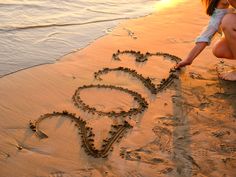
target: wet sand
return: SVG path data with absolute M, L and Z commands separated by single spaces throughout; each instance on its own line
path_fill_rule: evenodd
M 171 6 L 145 17 L 124 22 L 108 35 L 97 40 L 91 45 L 80 51 L 67 55 L 55 64 L 43 65 L 18 72 L 0 79 L 0 177 L 12 176 L 37 177 L 80 176 L 138 177 L 169 176 L 191 177 L 189 176 L 231 177 L 236 176 L 236 86 L 234 82 L 219 81 L 215 68 L 219 64 L 219 60 L 212 55 L 210 47 L 205 50 L 192 65 L 179 73 L 179 79 L 174 79 L 174 83 L 156 94 L 152 94 L 148 88 L 138 79 L 127 73 L 119 71 L 110 72 L 102 75 L 100 80 L 94 79 L 94 73 L 104 68 L 113 68 L 122 67 L 134 70 L 145 78 L 149 78 L 156 86 L 165 78 L 169 77 L 169 70 L 176 63 L 160 56 L 150 56 L 146 62 L 136 62 L 134 56 L 126 54 L 120 55 L 120 61 L 114 60 L 112 55 L 118 51 L 131 50 L 150 53 L 163 52 L 183 58 L 194 44 L 194 40 L 208 20 L 199 2 L 187 0 L 179 3 L 177 7 Z M 76 114 L 76 118 L 80 117 L 87 122 L 86 126 L 92 128 L 91 132 L 95 134 L 93 143 L 96 149 L 102 149 L 103 140 L 112 135 L 111 125 L 121 125 L 126 121 L 133 127 L 120 132 L 120 140 L 112 145 L 113 149 L 106 158 L 96 158 L 85 151 L 86 147 L 82 147 L 84 138 L 78 133 L 80 122 L 70 117 L 65 111 Z M 133 108 L 138 108 L 139 104 L 132 94 L 115 89 L 94 88 L 80 91 L 80 97 L 84 104 L 99 111 L 86 112 L 87 108 L 77 106 L 73 97 L 78 87 L 101 84 L 124 88 L 139 94 L 147 101 L 148 107 L 136 115 L 116 116 L 100 112 L 126 112 Z M 34 130 L 34 126 L 30 128 L 29 123 L 35 121 L 42 115 L 53 113 L 54 111 L 62 114 L 51 115 L 40 123 L 37 128 L 48 136 L 41 139 Z M 235 63 L 225 62 L 229 65 Z M 81 130 L 83 135 L 86 130 Z

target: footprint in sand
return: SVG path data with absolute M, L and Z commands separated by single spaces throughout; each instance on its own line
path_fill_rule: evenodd
M 137 171 L 130 171 L 125 174 L 123 175 L 126 177 L 146 177 L 139 172 Z
M 136 34 L 131 30 L 127 28 L 123 28 L 122 31 L 114 33 L 112 29 L 109 29 L 105 32 L 110 33 L 114 36 L 118 36 L 123 37 L 121 36 L 125 37 L 128 36 L 135 40 L 138 38 Z
M 218 138 L 221 138 L 225 136 L 226 135 L 230 135 L 231 134 L 230 130 L 217 130 L 219 131 L 212 132 L 212 135 Z
M 44 177 L 90 177 L 101 176 L 99 172 L 98 172 L 93 168 L 88 168 L 86 169 L 80 169 L 73 171 L 71 171 L 68 173 L 61 171 L 56 171 L 49 174 L 51 175 L 47 176 Z M 109 177 L 109 176 L 108 172 L 105 172 L 105 176 Z
M 170 130 L 166 128 L 159 126 L 154 126 L 153 131 L 156 135 L 157 136 L 155 140 L 138 149 L 132 150 L 130 150 L 126 148 L 121 148 L 120 155 L 123 158 L 127 160 L 134 161 L 142 162 L 143 163 L 155 165 L 160 164 L 171 164 L 170 160 L 165 158 L 165 153 L 170 154 L 171 152 L 171 145 L 172 137 L 171 139 L 172 134 Z
M 97 176 L 97 174 L 98 174 L 96 170 L 93 169 L 95 168 L 88 168 L 84 169 L 80 169 L 71 171 L 69 171 L 69 173 L 63 171 L 57 170 L 59 171 L 54 171 L 49 174 L 45 176 L 36 176 L 39 177 L 88 177 Z
M 216 152 L 220 154 L 222 153 L 225 154 L 230 154 L 228 155 L 235 153 L 236 151 L 236 143 L 232 142 L 223 142 L 219 144 L 213 144 L 211 148 L 209 150 L 213 152 Z
M 196 72 L 189 72 L 189 76 L 193 79 L 202 80 L 208 80 L 206 79 L 200 74 Z
M 4 160 L 10 157 L 10 154 L 9 154 L 5 152 L 0 150 L 0 160 Z
M 231 157 L 227 157 L 227 158 L 222 159 L 223 163 L 227 166 L 233 169 L 236 169 L 236 158 Z
M 236 81 L 236 68 L 234 66 L 230 66 L 228 65 L 223 62 L 222 62 L 216 65 L 216 71 L 218 75 L 219 78 L 223 80 L 230 81 Z
M 71 175 L 65 174 L 67 173 L 60 171 L 56 171 L 58 172 L 53 172 L 48 176 L 51 177 L 71 177 Z

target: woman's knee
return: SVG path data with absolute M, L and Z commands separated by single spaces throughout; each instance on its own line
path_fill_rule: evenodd
M 232 53 L 227 45 L 227 44 L 224 38 L 222 38 L 222 39 L 218 41 L 213 45 L 212 52 L 214 55 L 215 56 L 218 58 L 232 58 Z
M 232 59 L 233 57 L 231 53 L 227 51 L 222 50 L 222 48 L 217 47 L 213 47 L 212 52 L 215 57 L 220 58 Z
M 213 46 L 212 51 L 213 55 L 218 58 L 223 58 L 224 57 L 223 54 L 221 47 L 217 46 L 219 45 L 214 45 L 216 46 Z

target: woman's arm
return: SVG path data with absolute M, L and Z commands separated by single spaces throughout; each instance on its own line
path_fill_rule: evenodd
M 186 66 L 186 65 L 190 65 L 193 61 L 205 48 L 208 44 L 207 42 L 200 42 L 196 43 L 192 50 L 191 50 L 186 58 L 182 61 L 176 65 L 176 68 L 180 68 Z
M 204 50 L 206 46 L 210 45 L 212 39 L 215 34 L 218 30 L 220 24 L 223 17 L 227 12 L 227 9 L 215 9 L 214 13 L 211 17 L 209 23 L 205 28 L 200 35 L 196 40 L 196 43 L 194 47 L 189 53 L 188 55 L 183 61 L 176 65 L 176 68 L 180 68 L 191 64 L 196 57 Z

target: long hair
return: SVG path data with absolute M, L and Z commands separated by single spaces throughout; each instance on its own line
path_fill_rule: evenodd
M 220 0 L 202 0 L 203 3 L 206 7 L 206 14 L 210 16 L 212 16 L 212 15 Z

